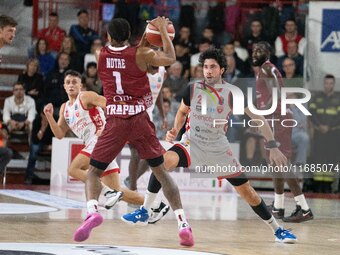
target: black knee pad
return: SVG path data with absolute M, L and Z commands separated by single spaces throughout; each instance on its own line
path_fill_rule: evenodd
M 156 158 L 150 159 L 146 159 L 150 167 L 155 167 L 159 166 L 164 162 L 164 158 L 162 154 L 161 156 L 160 156 Z
M 177 166 L 175 167 L 188 167 L 189 165 L 189 160 L 187 156 L 186 151 L 179 146 L 175 145 L 168 150 L 168 151 L 172 151 L 179 155 L 179 161 Z
M 242 174 L 236 177 L 230 178 L 226 178 L 227 181 L 234 186 L 240 186 L 247 182 L 248 182 L 248 180 L 244 173 L 242 173 Z

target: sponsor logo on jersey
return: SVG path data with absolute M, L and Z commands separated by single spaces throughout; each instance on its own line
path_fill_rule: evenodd
M 106 107 L 106 111 L 107 115 L 123 115 L 121 116 L 128 115 L 135 115 L 140 113 L 146 110 L 146 107 L 143 105 L 130 105 L 126 104 L 122 105 L 121 104 L 117 105 L 111 104 Z

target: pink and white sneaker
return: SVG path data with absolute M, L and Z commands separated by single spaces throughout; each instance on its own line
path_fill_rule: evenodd
M 103 222 L 103 218 L 100 214 L 96 212 L 97 213 L 90 213 L 85 220 L 81 225 L 76 231 L 74 235 L 74 241 L 79 242 L 85 241 L 89 236 L 92 229 L 98 226 Z
M 190 247 L 194 245 L 194 242 L 191 228 L 190 227 L 187 223 L 182 223 L 182 224 L 179 229 L 180 244 L 184 246 L 188 246 Z

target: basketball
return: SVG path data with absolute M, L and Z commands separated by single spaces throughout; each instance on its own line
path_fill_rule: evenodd
M 146 28 L 146 38 L 148 42 L 152 45 L 159 47 L 162 47 L 163 45 L 160 33 L 156 27 L 149 23 Z M 168 24 L 167 31 L 171 40 L 173 40 L 175 36 L 175 29 L 173 25 L 174 24 Z

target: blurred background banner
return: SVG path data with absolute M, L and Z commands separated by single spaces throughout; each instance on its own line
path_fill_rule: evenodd
M 312 90 L 319 90 L 323 88 L 323 79 L 325 74 L 330 73 L 334 74 L 338 80 L 340 77 L 339 70 L 339 66 L 333 63 L 340 63 L 340 25 L 339 21 L 340 17 L 340 2 L 315 2 L 311 1 L 309 7 L 309 16 L 307 20 L 306 35 L 307 42 L 306 57 L 306 64 L 305 77 L 307 82 L 306 87 Z M 340 91 L 340 86 L 336 84 L 335 90 Z

